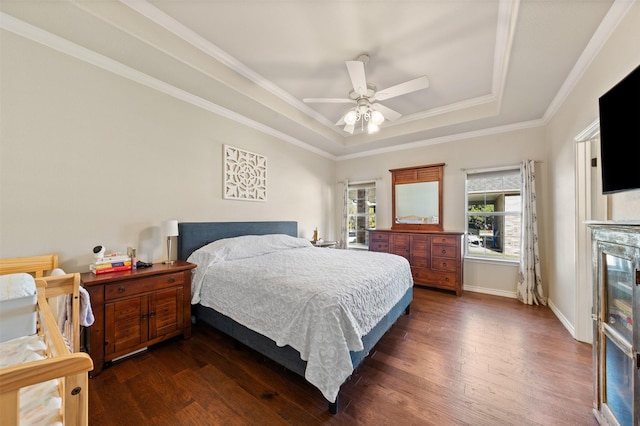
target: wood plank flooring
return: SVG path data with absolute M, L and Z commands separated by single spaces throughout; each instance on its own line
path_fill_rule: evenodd
M 339 414 L 330 415 L 321 393 L 300 377 L 285 370 L 247 348 L 235 345 L 232 339 L 204 325 L 195 325 L 191 339 L 174 338 L 134 357 L 112 365 L 90 381 L 89 415 L 90 425 L 357 425 L 598 425 L 592 413 L 593 390 L 591 345 L 574 340 L 548 307 L 525 306 L 512 299 L 466 292 L 459 299 L 450 293 L 416 288 L 411 314 L 400 318 L 342 389 Z

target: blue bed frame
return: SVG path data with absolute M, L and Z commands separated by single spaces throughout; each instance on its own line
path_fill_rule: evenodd
M 245 235 L 285 234 L 298 237 L 297 222 L 289 221 L 267 221 L 265 222 L 185 222 L 179 223 L 178 251 L 178 259 L 186 260 L 193 251 L 215 240 Z M 260 353 L 286 368 L 304 377 L 306 366 L 306 362 L 301 359 L 298 351 L 289 346 L 280 347 L 272 340 L 260 334 L 255 332 L 212 309 L 199 305 L 194 305 L 191 312 L 198 320 L 210 325 Z M 380 339 L 403 313 L 409 314 L 413 293 L 411 287 L 401 299 L 390 311 L 363 339 L 364 350 L 356 352 L 351 352 L 352 365 L 356 368 L 364 360 L 371 350 Z M 329 401 L 329 413 L 334 414 L 338 412 L 339 394 L 335 402 Z

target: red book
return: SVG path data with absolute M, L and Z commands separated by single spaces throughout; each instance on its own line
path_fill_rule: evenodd
M 123 266 L 117 266 L 110 268 L 100 269 L 96 270 L 92 270 L 93 273 L 97 275 L 107 273 L 121 271 L 131 270 L 133 266 L 129 265 L 125 265 Z

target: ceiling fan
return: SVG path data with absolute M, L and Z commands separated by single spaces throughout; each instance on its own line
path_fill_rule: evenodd
M 349 98 L 303 98 L 304 103 L 350 103 L 356 105 L 345 113 L 335 125 L 344 125 L 343 131 L 353 134 L 356 123 L 360 121 L 363 130 L 366 120 L 368 133 L 373 133 L 379 130 L 379 126 L 385 119 L 391 121 L 399 119 L 402 114 L 376 102 L 428 88 L 430 83 L 425 75 L 378 91 L 375 86 L 367 83 L 364 67 L 369 60 L 368 54 L 361 54 L 356 60 L 346 61 L 347 70 L 353 87 L 349 94 Z

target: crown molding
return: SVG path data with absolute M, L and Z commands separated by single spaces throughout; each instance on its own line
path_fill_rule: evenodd
M 547 124 L 542 120 L 535 120 L 533 121 L 524 122 L 474 131 L 435 138 L 429 139 L 388 147 L 360 152 L 336 157 L 336 161 L 341 161 L 370 156 L 384 154 L 423 147 L 426 146 L 451 142 L 480 137 L 510 132 L 532 128 L 545 126 Z
M 24 38 L 28 39 L 117 75 L 145 86 L 243 125 L 302 148 L 329 159 L 335 159 L 335 156 L 279 131 L 198 96 L 134 69 L 117 61 L 25 22 L 3 12 L 0 12 L 0 28 L 11 32 Z
M 578 59 L 565 81 L 545 112 L 543 119 L 547 124 L 557 112 L 588 68 L 616 28 L 634 4 L 636 0 L 615 0 L 586 47 Z

